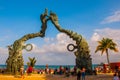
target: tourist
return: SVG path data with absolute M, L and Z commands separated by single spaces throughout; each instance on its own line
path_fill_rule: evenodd
M 46 64 L 45 73 L 48 74 L 49 74 L 49 69 L 48 64 Z
M 118 69 L 118 73 L 117 71 L 119 79 L 120 79 L 120 66 Z
M 117 73 L 116 73 L 112 76 L 114 76 L 113 79 L 114 80 L 119 80 L 119 76 L 118 78 Z
M 49 74 L 52 74 L 52 69 L 50 67 L 49 72 Z
M 85 73 L 86 69 L 84 68 L 82 68 L 81 72 L 82 80 L 85 80 Z
M 21 78 L 24 78 L 24 68 L 23 65 L 20 69 Z
M 64 65 L 63 69 L 63 73 L 66 74 L 66 67 Z
M 65 76 L 68 77 L 70 76 L 70 72 L 68 67 L 66 65 L 64 72 L 65 70 Z
M 96 75 L 97 75 L 97 72 L 96 67 L 93 71 L 93 74 Z
M 59 74 L 62 75 L 63 73 L 63 69 L 61 65 L 59 68 Z
M 55 75 L 59 73 L 57 73 L 57 69 L 58 68 L 54 69 L 54 73 Z
M 30 75 L 31 75 L 31 74 L 33 71 L 33 67 L 31 66 L 29 66 L 27 70 L 27 74 Z
M 76 74 L 77 70 L 77 68 L 78 67 L 74 66 L 74 72 L 73 70 L 74 74 L 72 75 L 76 75 L 77 73 Z
M 77 80 L 81 80 L 81 71 L 78 67 L 77 70 Z

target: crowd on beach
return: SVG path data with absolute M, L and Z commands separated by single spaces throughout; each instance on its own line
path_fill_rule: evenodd
M 51 75 L 64 75 L 66 77 L 73 76 L 77 76 L 77 80 L 82 80 L 80 79 L 85 80 L 86 73 L 86 69 L 84 67 L 80 69 L 81 68 L 77 68 L 75 65 L 74 68 L 71 69 L 69 66 L 59 66 L 59 68 L 53 69 L 52 69 L 48 67 L 50 66 L 46 65 L 45 69 L 35 69 L 31 67 L 28 67 L 25 71 L 25 73 L 29 74 L 28 75 L 32 73 L 43 74 L 44 74 L 48 75 L 46 74 Z M 113 80 L 120 80 L 120 68 L 119 68 L 115 69 L 115 71 L 113 73 Z M 100 71 L 97 70 L 97 67 L 94 71 L 93 69 L 93 74 L 96 75 L 98 75 L 96 74 Z
M 119 67 L 115 69 L 113 76 L 113 80 L 120 80 L 120 67 Z
M 30 75 L 31 73 L 37 73 L 37 74 L 46 74 L 46 75 L 64 75 L 65 77 L 69 77 L 69 76 L 77 76 L 77 80 L 81 80 L 82 77 L 82 80 L 85 80 L 85 71 L 87 70 L 84 67 L 80 69 L 78 68 L 75 65 L 73 69 L 70 68 L 70 66 L 59 66 L 59 68 L 56 68 L 56 69 L 51 69 L 51 68 L 50 69 L 48 65 L 46 65 L 45 69 L 34 69 L 32 67 L 29 67 L 25 70 L 25 72 L 27 75 Z M 21 77 L 23 74 L 21 74 Z M 23 69 L 22 69 L 23 70 Z M 22 73 L 22 72 L 21 73 Z
M 59 68 L 53 69 L 54 68 L 49 68 L 49 67 L 47 64 L 45 68 L 36 69 L 30 66 L 25 69 L 23 65 L 20 69 L 20 74 L 23 79 L 24 77 L 24 75 L 38 74 L 42 75 L 40 74 L 51 75 L 61 75 L 67 77 L 71 76 L 75 76 L 77 79 L 78 80 L 85 80 L 86 76 L 86 70 L 83 66 L 81 69 L 76 67 L 75 65 L 73 68 L 70 68 L 70 66 L 59 66 Z M 114 71 L 113 73 L 112 71 L 113 75 L 113 80 L 120 80 L 120 68 L 116 68 Z M 93 70 L 93 74 L 96 75 L 97 75 L 98 72 L 99 74 L 99 69 L 101 72 L 101 69 L 95 68 L 95 70 Z M 5 72 L 0 70 L 1 73 L 3 73 Z
M 44 74 L 48 74 L 61 75 L 69 73 L 74 74 L 75 70 L 76 69 L 72 70 L 71 70 L 69 66 L 66 66 L 62 67 L 64 66 L 59 66 L 59 68 L 57 68 L 53 69 L 48 67 L 50 66 L 46 65 L 45 69 L 43 68 L 39 69 L 35 69 L 31 67 L 28 67 L 25 71 L 25 73 L 29 74 L 29 73 L 33 72 L 31 73 Z

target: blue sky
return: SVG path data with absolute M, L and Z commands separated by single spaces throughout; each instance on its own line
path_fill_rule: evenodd
M 59 19 L 59 22 L 62 27 L 62 28 L 72 30 L 84 36 L 88 42 L 91 50 L 91 56 L 93 59 L 93 63 L 107 62 L 106 61 L 106 56 L 104 55 L 100 57 L 99 58 L 100 54 L 94 54 L 95 48 L 97 44 L 96 40 L 99 40 L 104 37 L 108 37 L 113 39 L 118 45 L 118 49 L 120 49 L 120 36 L 119 38 L 120 30 L 120 0 L 0 0 L 0 51 L 0 57 L 1 59 L 0 64 L 4 64 L 8 54 L 7 47 L 5 46 L 12 44 L 15 40 L 19 39 L 26 34 L 31 33 L 35 33 L 41 30 L 41 23 L 39 17 L 44 11 L 46 7 L 50 13 L 50 11 L 52 11 L 56 13 Z M 75 64 L 75 58 L 74 54 L 67 51 L 65 45 L 68 45 L 65 43 L 71 43 L 69 39 L 68 42 L 65 40 L 69 38 L 65 35 L 60 33 L 51 23 L 52 22 L 48 22 L 48 27 L 47 29 L 45 38 L 38 38 L 32 39 L 26 42 L 26 43 L 30 43 L 34 45 L 35 48 L 30 52 L 23 51 L 23 56 L 25 61 L 25 65 L 28 60 L 27 57 L 34 57 L 34 55 L 37 59 L 37 64 L 48 64 L 46 63 L 53 64 Z M 118 56 L 120 54 L 111 54 L 114 53 L 110 51 L 110 61 L 119 61 Z M 61 43 L 63 44 L 64 42 L 64 47 Z M 117 56 L 118 58 L 115 57 Z

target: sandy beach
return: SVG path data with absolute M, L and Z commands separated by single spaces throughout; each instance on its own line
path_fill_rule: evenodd
M 1 73 L 0 78 L 0 80 L 76 80 L 76 76 L 65 77 L 64 75 L 48 75 L 42 74 L 44 75 L 37 74 L 33 74 L 29 76 L 25 75 L 25 78 L 21 78 L 20 75 L 16 76 L 8 75 L 2 75 Z M 86 80 L 112 80 L 113 76 L 112 74 L 99 74 L 97 75 L 88 75 L 86 76 Z

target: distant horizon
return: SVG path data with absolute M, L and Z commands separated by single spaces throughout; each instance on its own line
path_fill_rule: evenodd
M 54 65 L 58 66 L 63 65 L 77 65 L 75 64 L 48 64 L 48 65 L 52 66 L 51 65 L 55 66 Z M 37 66 L 41 65 L 42 67 L 42 65 L 45 66 L 46 64 L 34 64 Z M 93 64 L 92 62 L 92 65 L 97 65 L 102 63 L 97 63 Z M 118 62 L 119 61 L 115 62 L 109 62 L 112 63 L 120 63 L 120 61 Z M 27 66 L 27 64 L 24 64 L 24 66 Z M 0 64 L 1 65 L 7 65 L 5 64 Z M 109 63 L 105 63 L 103 64 L 107 64 Z

